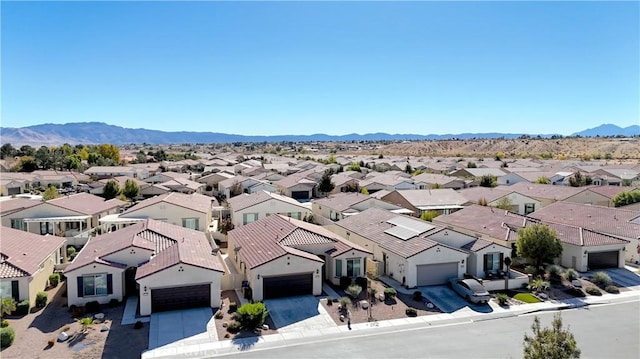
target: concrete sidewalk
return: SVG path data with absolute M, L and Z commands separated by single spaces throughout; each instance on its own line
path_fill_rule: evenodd
M 560 301 L 549 301 L 532 304 L 525 304 L 504 308 L 491 301 L 492 313 L 479 313 L 467 308 L 462 309 L 452 313 L 415 317 L 411 317 L 366 323 L 351 324 L 351 330 L 345 325 L 322 328 L 310 328 L 304 331 L 296 331 L 281 333 L 265 336 L 231 340 L 203 342 L 201 338 L 194 340 L 189 338 L 142 353 L 142 359 L 161 358 L 198 358 L 233 353 L 279 342 L 281 346 L 297 339 L 311 338 L 334 334 L 342 334 L 347 335 L 355 332 L 380 328 L 400 327 L 413 324 L 444 324 L 448 321 L 458 321 L 462 320 L 477 321 L 497 319 L 538 312 L 582 307 L 592 305 L 631 301 L 640 299 L 640 291 L 626 291 L 619 294 L 605 294 L 600 297 L 591 296 Z

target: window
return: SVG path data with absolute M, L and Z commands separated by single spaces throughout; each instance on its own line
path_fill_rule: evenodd
M 347 276 L 352 277 L 356 277 L 360 276 L 360 258 L 356 258 L 354 259 L 347 259 Z
M 525 206 L 524 214 L 526 215 L 531 213 L 535 211 L 535 203 L 526 203 Z
M 83 285 L 83 289 L 82 290 L 83 296 L 95 296 L 106 295 L 109 293 L 107 279 L 108 274 L 95 274 L 91 275 L 86 275 L 81 277 Z
M 501 268 L 502 262 L 502 258 L 503 254 L 501 253 L 495 252 L 497 253 L 489 253 L 484 256 L 485 262 L 484 270 L 489 272 L 493 272 L 503 269 Z
M 199 222 L 198 218 L 183 218 L 182 221 L 182 226 L 186 228 L 197 230 L 199 229 Z
M 245 225 L 254 222 L 258 220 L 258 213 L 246 213 L 244 214 L 243 215 L 243 225 Z
M 8 298 L 12 298 L 13 297 L 12 290 L 12 282 L 10 281 L 3 281 L 1 282 L 0 283 L 0 299 Z
M 40 234 L 44 235 L 47 234 L 53 234 L 53 225 L 49 222 L 40 222 Z
M 335 277 L 341 277 L 342 275 L 342 260 L 340 259 L 336 259 L 335 262 Z
M 23 219 L 11 219 L 11 228 L 17 229 L 21 230 L 26 231 L 26 224 Z

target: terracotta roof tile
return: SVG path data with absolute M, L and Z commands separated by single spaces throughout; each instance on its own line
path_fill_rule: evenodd
M 65 238 L 49 235 L 45 236 L 6 227 L 1 227 L 0 232 L 2 239 L 0 250 L 3 265 L 2 272 L 3 278 L 8 278 L 3 275 L 11 275 L 15 274 L 32 275 L 39 269 L 41 263 L 50 257 L 52 253 L 65 244 Z
M 124 206 L 126 203 L 117 199 L 108 200 L 106 201 L 101 197 L 91 194 L 82 192 L 82 193 L 59 197 L 48 201 L 46 203 L 78 213 L 86 215 L 94 215 L 120 207 Z

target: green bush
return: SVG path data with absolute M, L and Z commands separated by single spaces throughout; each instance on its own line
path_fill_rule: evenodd
M 576 270 L 572 268 L 570 268 L 565 271 L 564 275 L 567 280 L 572 281 L 578 279 L 578 274 Z
M 596 285 L 601 288 L 605 288 L 606 287 L 612 283 L 610 276 L 606 273 L 602 271 L 594 273 L 594 274 L 591 281 Z
M 591 295 L 597 296 L 601 296 L 602 295 L 601 291 L 597 288 L 592 286 L 585 288 L 585 292 Z
M 496 300 L 497 300 L 499 305 L 502 306 L 506 306 L 508 303 L 509 296 L 506 294 L 502 293 L 498 293 L 497 295 L 496 293 Z
M 52 288 L 53 287 L 57 287 L 60 281 L 60 275 L 56 273 L 54 273 L 49 276 L 49 282 Z
M 226 328 L 228 332 L 233 334 L 237 333 L 242 329 L 242 325 L 238 322 L 237 321 L 233 321 L 228 324 L 227 328 Z
M 71 259 L 75 257 L 77 252 L 75 247 L 71 246 L 68 246 L 67 249 L 67 256 L 71 258 Z
M 417 315 L 417 311 L 416 309 L 411 307 L 407 307 L 405 311 L 406 315 L 412 317 L 418 316 Z
M 0 328 L 0 347 L 2 348 L 6 348 L 12 345 L 13 342 L 15 338 L 15 332 L 13 328 L 9 327 L 3 327 L 5 328 Z
M 236 316 L 237 320 L 240 324 L 242 328 L 252 330 L 256 328 L 261 327 L 268 314 L 268 311 L 264 303 L 256 302 L 258 303 L 249 303 L 242 305 L 237 309 Z
M 1 322 L 0 327 L 3 328 L 8 327 L 9 325 L 9 321 L 5 319 L 2 319 Z
M 608 293 L 615 294 L 619 294 L 619 288 L 613 285 L 609 285 L 605 287 L 605 291 Z
M 528 285 L 528 289 L 529 289 L 536 292 L 542 292 L 548 289 L 550 285 L 550 283 L 541 279 L 535 279 Z
M 536 273 L 537 273 L 537 271 L 536 267 L 531 265 L 527 265 L 526 267 L 525 265 L 524 271 L 526 274 L 530 274 L 532 275 Z
M 38 292 L 36 296 L 35 305 L 38 308 L 42 308 L 46 306 L 48 298 L 47 294 L 48 293 L 40 291 L 42 292 Z
M 422 299 L 422 292 L 420 291 L 414 291 L 413 294 L 413 300 L 416 301 L 421 301 Z
M 560 281 L 563 270 L 560 266 L 553 264 L 555 265 L 551 265 L 547 266 L 546 271 L 549 274 L 549 278 L 552 282 L 556 283 Z
M 351 298 L 356 299 L 357 299 L 362 291 L 362 287 L 354 284 L 355 285 L 350 285 L 345 291 Z
M 30 307 L 30 303 L 29 300 L 23 300 L 16 305 L 16 315 L 27 315 L 29 311 Z
M 385 300 L 390 300 L 396 297 L 397 293 L 397 291 L 393 288 L 389 287 L 384 290 L 384 294 Z
M 341 297 L 339 300 L 339 301 L 341 308 L 346 308 L 350 303 L 351 305 L 351 299 L 348 297 Z

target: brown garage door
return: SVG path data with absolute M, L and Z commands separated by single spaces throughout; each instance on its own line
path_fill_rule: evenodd
M 156 289 L 152 289 L 151 293 L 152 299 L 152 312 L 175 310 L 199 307 L 210 307 L 211 300 L 210 285 L 208 284 L 199 285 L 178 287 Z
M 313 278 L 312 273 L 305 273 L 307 274 L 302 274 L 282 276 L 264 277 L 263 281 L 264 299 L 293 296 L 311 294 L 313 293 Z
M 458 262 L 450 262 L 448 263 L 422 265 L 417 265 L 417 285 L 420 286 L 436 285 L 445 284 L 451 278 L 458 276 Z
M 591 269 L 610 268 L 614 268 L 618 267 L 618 261 L 619 257 L 618 255 L 618 251 L 610 251 L 606 252 L 588 252 L 588 268 Z

